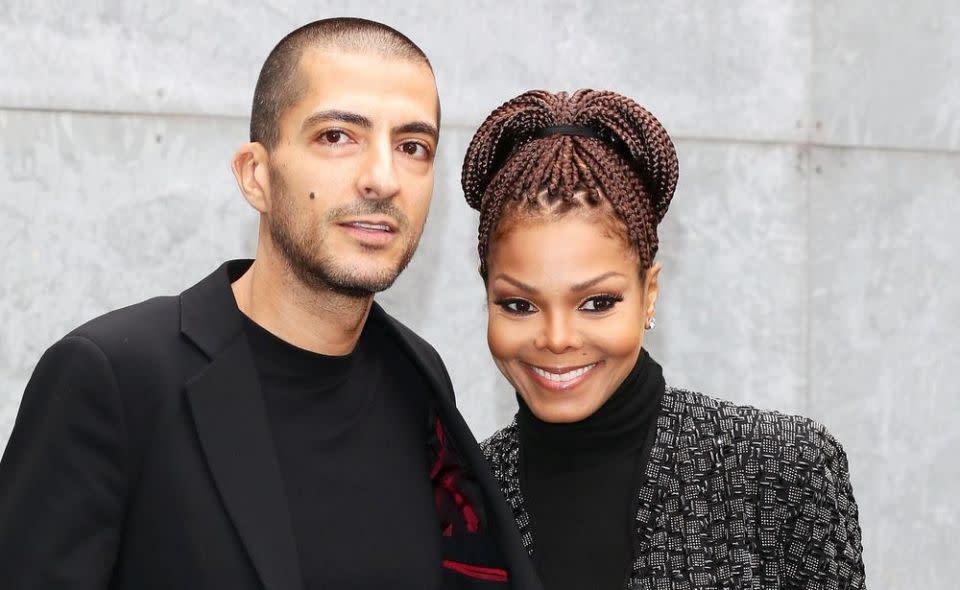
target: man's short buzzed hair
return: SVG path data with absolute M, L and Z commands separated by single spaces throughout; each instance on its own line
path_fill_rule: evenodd
M 373 53 L 384 57 L 406 59 L 422 62 L 433 70 L 424 52 L 406 36 L 387 25 L 366 19 L 341 17 L 314 21 L 289 33 L 270 52 L 260 72 L 254 94 L 250 125 L 250 140 L 264 145 L 268 150 L 274 148 L 280 141 L 279 122 L 281 115 L 301 98 L 307 87 L 307 82 L 300 76 L 299 65 L 302 54 L 308 48 L 337 50 L 352 53 Z

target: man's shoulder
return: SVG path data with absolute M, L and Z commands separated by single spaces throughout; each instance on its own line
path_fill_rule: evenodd
M 194 324 L 198 319 L 214 321 L 223 316 L 224 301 L 215 293 L 229 287 L 225 282 L 228 277 L 228 265 L 243 262 L 249 265 L 249 261 L 230 261 L 220 266 L 209 275 L 180 293 L 157 296 L 108 312 L 81 325 L 66 335 L 66 337 L 81 337 L 89 340 L 101 347 L 108 355 L 155 349 L 170 349 L 185 341 L 181 329 L 187 304 L 192 303 L 190 308 Z
M 385 329 L 389 337 L 403 348 L 408 357 L 422 373 L 428 376 L 439 388 L 439 393 L 455 401 L 455 396 L 452 383 L 442 358 L 433 346 L 407 326 L 389 314 L 375 302 L 367 321 L 377 323 Z
M 67 334 L 65 338 L 78 337 L 90 340 L 108 354 L 133 347 L 147 346 L 151 343 L 178 337 L 180 329 L 180 317 L 179 296 L 159 296 L 138 303 L 114 310 L 84 323 Z
M 405 340 L 408 344 L 417 349 L 427 350 L 435 352 L 434 347 L 421 336 L 409 327 L 388 312 L 387 312 L 380 304 L 374 303 L 374 307 L 371 311 L 371 319 L 381 323 L 396 333 L 394 334 Z
M 431 368 L 445 372 L 442 359 L 434 347 L 425 339 L 390 314 L 375 302 L 374 307 L 371 311 L 370 319 L 384 326 L 397 338 L 412 351 L 419 360 L 433 366 Z

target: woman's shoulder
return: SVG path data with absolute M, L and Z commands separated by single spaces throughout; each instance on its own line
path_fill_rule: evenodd
M 504 461 L 517 452 L 519 448 L 519 441 L 516 418 L 512 422 L 494 433 L 480 443 L 480 447 L 483 454 L 487 461 L 494 464 Z
M 824 464 L 844 456 L 843 447 L 823 424 L 805 416 L 758 408 L 750 405 L 740 404 L 701 393 L 678 388 L 668 387 L 664 397 L 660 427 L 672 427 L 685 435 L 688 443 L 696 441 L 713 448 L 719 445 L 746 454 L 751 454 L 792 463 Z
M 686 456 L 700 451 L 712 457 L 718 453 L 738 455 L 762 461 L 768 466 L 778 462 L 796 467 L 804 465 L 832 468 L 835 463 L 842 463 L 836 467 L 846 470 L 846 459 L 842 446 L 824 425 L 808 417 L 736 403 L 702 393 L 669 386 L 664 394 L 657 424 L 659 444 L 664 445 L 663 452 L 682 450 Z M 519 446 L 516 418 L 510 423 L 480 443 L 483 454 L 492 467 L 507 466 L 518 458 Z

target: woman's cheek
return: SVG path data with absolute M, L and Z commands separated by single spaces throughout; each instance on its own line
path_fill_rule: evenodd
M 642 345 L 644 329 L 640 322 L 640 318 L 609 318 L 612 320 L 596 326 L 589 339 L 596 347 L 604 351 L 605 355 L 616 357 L 633 355 Z
M 488 321 L 488 345 L 495 364 L 502 374 L 513 387 L 519 391 L 521 389 L 518 380 L 518 357 L 521 346 L 522 336 L 518 339 L 518 335 L 523 331 L 510 322 L 491 314 Z
M 515 353 L 517 332 L 512 330 L 510 325 L 495 313 L 491 312 L 488 318 L 488 346 L 493 357 L 499 361 L 508 361 Z

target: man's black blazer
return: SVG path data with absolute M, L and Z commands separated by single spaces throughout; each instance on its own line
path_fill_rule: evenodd
M 0 464 L 0 587 L 11 590 L 104 589 L 303 590 L 290 519 L 257 376 L 230 284 L 251 262 L 234 260 L 177 297 L 161 297 L 109 313 L 73 331 L 45 352 L 26 388 L 14 429 Z M 437 352 L 375 304 L 368 321 L 383 321 L 432 386 L 437 415 L 481 495 L 486 520 L 479 534 L 444 537 L 446 576 L 447 588 L 540 588 L 503 498 L 469 429 L 455 407 L 452 385 Z M 509 583 L 497 582 L 500 568 L 509 571 Z M 463 566 L 473 554 L 488 562 Z

